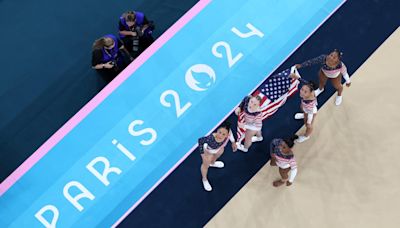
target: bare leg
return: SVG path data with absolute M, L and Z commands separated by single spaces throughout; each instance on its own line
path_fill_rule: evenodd
M 207 180 L 208 169 L 211 163 L 212 155 L 201 154 L 202 160 L 201 171 L 202 179 L 203 181 L 207 181 L 208 179 Z
M 340 96 L 342 95 L 343 87 L 343 85 L 341 83 L 342 76 L 341 73 L 338 77 L 334 78 L 331 79 L 332 84 L 335 89 L 336 89 L 338 94 L 336 95 Z
M 290 168 L 285 169 L 279 168 L 279 172 L 281 176 L 281 179 L 279 180 L 274 181 L 273 184 L 274 187 L 278 187 L 284 184 L 288 179 L 288 173 L 290 170 Z
M 277 166 L 276 161 L 276 159 L 274 155 L 271 155 L 270 166 Z
M 214 164 L 217 159 L 224 153 L 224 148 L 221 148 L 219 152 L 217 154 L 213 155 L 211 160 L 211 164 Z
M 322 71 L 321 69 L 319 72 L 319 89 L 322 90 L 323 90 L 325 86 L 328 79 Z
M 257 133 L 257 131 L 252 130 L 248 130 L 248 128 L 245 133 L 245 137 L 244 148 L 248 149 L 252 144 L 252 137 L 256 135 Z
M 286 182 L 288 179 L 288 174 L 290 170 L 290 168 L 286 168 L 286 169 L 279 168 L 279 172 L 282 178 L 282 181 Z
M 307 124 L 308 119 L 308 115 L 307 114 L 303 114 L 305 115 L 304 122 L 304 123 L 306 127 L 306 131 L 305 135 L 306 137 L 310 136 L 313 130 L 313 123 L 315 119 L 316 115 L 317 114 L 314 114 L 312 119 L 311 124 Z

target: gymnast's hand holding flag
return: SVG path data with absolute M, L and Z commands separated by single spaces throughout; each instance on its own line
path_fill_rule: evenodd
M 300 75 L 295 66 L 292 67 L 270 77 L 263 83 L 262 83 L 252 95 L 252 97 L 260 97 L 260 106 L 259 110 L 261 114 L 260 117 L 261 121 L 262 121 L 273 115 L 279 108 L 284 105 L 288 97 L 295 93 L 298 90 L 299 80 L 302 80 Z M 246 130 L 248 130 L 246 127 L 246 119 L 249 120 L 249 118 L 246 118 L 246 112 L 242 107 L 241 110 L 237 109 L 235 113 L 238 115 L 238 128 L 237 126 L 238 149 L 243 151 L 243 146 L 241 143 L 245 137 Z M 262 136 L 260 135 L 251 137 L 253 142 L 262 140 Z M 244 102 L 240 105 L 244 104 Z M 261 127 L 260 130 L 261 133 Z

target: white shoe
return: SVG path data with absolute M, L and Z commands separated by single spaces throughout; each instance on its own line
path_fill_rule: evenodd
M 224 166 L 224 163 L 221 161 L 216 161 L 212 164 L 210 164 L 210 167 L 221 168 L 225 167 Z
M 314 91 L 315 93 L 315 95 L 316 97 L 320 95 L 324 90 L 323 88 L 322 90 L 318 88 L 318 89 Z
M 342 96 L 337 96 L 335 101 L 335 105 L 338 106 L 342 103 Z
M 244 147 L 244 145 L 238 142 L 237 143 L 237 149 L 242 151 L 243 152 L 247 153 L 248 151 L 248 149 Z
M 304 113 L 296 113 L 294 117 L 295 119 L 299 120 L 300 119 L 304 119 Z
M 259 136 L 253 136 L 252 138 L 252 142 L 258 142 L 263 141 L 263 137 L 261 136 L 257 137 Z
M 299 136 L 299 138 L 294 141 L 297 143 L 301 143 L 309 139 L 311 137 L 309 136 L 305 137 L 307 136 Z
M 210 191 L 212 191 L 212 188 L 209 182 L 207 181 L 209 180 L 204 180 L 202 181 L 204 189 L 209 192 Z

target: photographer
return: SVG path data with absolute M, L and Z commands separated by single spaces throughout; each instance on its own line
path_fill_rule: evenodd
M 129 64 L 129 60 L 132 61 L 133 59 L 129 54 L 129 53 L 125 48 L 121 41 L 113 35 L 109 34 L 102 37 L 94 42 L 92 49 L 92 67 L 100 72 L 104 73 L 108 76 L 114 77 L 120 72 Z
M 132 53 L 132 56 L 136 57 L 151 44 L 154 40 L 152 33 L 154 29 L 153 21 L 148 21 L 144 14 L 141 12 L 128 11 L 121 16 L 119 22 L 119 36 L 127 48 L 128 51 Z

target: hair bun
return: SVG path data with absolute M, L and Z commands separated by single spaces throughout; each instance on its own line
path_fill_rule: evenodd
M 309 83 L 313 90 L 319 89 L 317 88 L 319 87 L 318 84 L 313 81 L 310 81 Z
M 289 148 L 292 148 L 294 145 L 295 140 L 299 138 L 298 137 L 297 135 L 293 135 L 293 136 L 283 139 L 284 143 L 285 142 Z
M 295 136 L 294 134 L 291 138 L 293 141 L 299 138 L 299 136 L 295 134 Z
M 225 128 L 228 130 L 231 128 L 231 123 L 227 121 L 225 121 L 217 128 L 222 128 L 220 127 Z
M 340 60 L 343 56 L 343 52 L 338 49 L 334 49 L 333 52 L 335 52 L 339 55 L 338 56 Z

